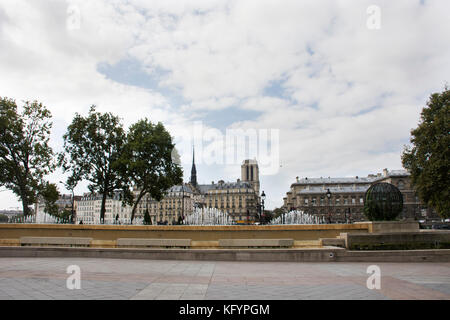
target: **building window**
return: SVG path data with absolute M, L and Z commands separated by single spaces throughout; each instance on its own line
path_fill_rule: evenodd
M 398 188 L 400 189 L 404 189 L 404 183 L 401 179 L 398 183 Z

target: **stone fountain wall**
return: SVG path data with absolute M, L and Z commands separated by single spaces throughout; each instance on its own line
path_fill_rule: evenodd
M 90 237 L 97 240 L 115 240 L 119 238 L 148 238 L 171 239 L 191 239 L 194 241 L 217 241 L 220 239 L 275 239 L 290 238 L 297 241 L 316 240 L 323 238 L 333 238 L 338 236 L 342 233 L 358 232 L 359 233 L 368 233 L 371 222 L 367 223 L 351 224 L 294 225 L 236 226 L 143 226 L 103 225 L 82 225 L 28 224 L 0 224 L 0 239 L 18 239 L 25 236 L 44 237 Z

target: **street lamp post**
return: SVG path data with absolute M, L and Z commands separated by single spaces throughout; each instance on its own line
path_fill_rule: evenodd
M 332 222 L 331 205 L 331 200 L 332 192 L 331 194 L 330 189 L 327 189 L 326 197 L 328 198 L 328 204 L 329 210 L 328 208 L 329 213 L 328 211 L 329 220 L 330 224 Z
M 262 203 L 261 201 L 262 209 L 260 217 L 260 224 L 264 223 L 263 222 L 262 219 L 263 221 L 264 213 L 264 205 L 266 197 L 265 193 L 264 192 L 263 190 L 261 196 Z
M 182 182 L 182 211 L 181 216 L 182 214 L 182 220 L 181 218 L 182 222 L 181 222 L 183 225 L 184 221 L 184 186 Z
M 145 199 L 146 201 L 146 214 L 148 214 L 148 215 L 150 218 L 150 219 L 149 223 L 152 224 L 151 222 L 151 217 L 148 209 L 149 199 L 148 194 Z M 145 219 L 145 213 L 144 215 L 144 221 Z

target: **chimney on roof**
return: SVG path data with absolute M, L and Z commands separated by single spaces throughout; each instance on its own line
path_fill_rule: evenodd
M 383 176 L 386 177 L 388 176 L 388 169 L 386 168 L 384 169 L 383 170 Z

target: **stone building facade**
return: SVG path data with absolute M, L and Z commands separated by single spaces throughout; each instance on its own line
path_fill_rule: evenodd
M 364 204 L 364 194 L 371 185 L 380 182 L 385 182 L 390 183 L 398 187 L 403 196 L 404 208 L 400 216 L 401 219 L 412 219 L 421 220 L 432 219 L 437 217 L 436 213 L 432 210 L 427 208 L 421 203 L 411 185 L 409 174 L 406 170 L 394 170 L 390 171 L 384 168 L 383 173 L 371 174 L 366 177 L 324 178 L 297 178 L 297 181 L 291 185 L 291 188 L 284 199 L 283 209 L 288 210 L 298 209 L 308 213 L 325 217 L 326 220 L 339 223 L 346 222 L 364 221 L 365 217 L 363 212 Z M 327 193 L 332 196 L 328 199 Z
M 164 197 L 160 202 L 148 197 L 142 200 L 138 210 L 143 217 L 148 204 L 149 213 L 153 224 L 174 224 L 178 223 L 179 219 L 193 212 L 197 199 L 193 191 L 187 183 L 182 185 L 178 185 L 170 188 Z
M 100 213 L 102 200 L 102 196 L 99 194 L 85 193 L 77 202 L 76 221 L 78 225 L 81 221 L 84 224 L 100 224 Z M 121 198 L 120 192 L 116 192 L 114 196 L 106 198 L 105 209 L 105 224 L 114 224 L 116 221 L 122 224 L 129 223 L 132 209 L 131 206 L 123 206 Z
M 165 197 L 159 202 L 150 198 L 143 199 L 139 207 L 140 214 L 143 215 L 148 205 L 149 212 L 153 222 L 161 224 L 173 224 L 177 222 L 194 211 L 196 207 L 201 208 L 216 208 L 231 215 L 236 222 L 247 223 L 252 223 L 258 221 L 259 214 L 258 210 L 259 198 L 259 189 L 260 188 L 258 163 L 254 160 L 245 160 L 241 166 L 242 180 L 237 178 L 236 182 L 226 182 L 222 179 L 216 183 L 214 181 L 209 184 L 199 184 L 197 181 L 197 172 L 195 162 L 195 156 L 193 156 L 193 161 L 189 183 L 173 187 L 167 192 Z
M 245 223 L 252 223 L 259 220 L 260 199 L 259 194 L 260 183 L 259 178 L 259 169 L 256 160 L 245 160 L 241 167 L 242 177 L 234 182 L 226 182 L 222 180 L 208 184 L 198 184 L 194 156 L 191 173 L 190 182 L 175 186 L 169 189 L 161 201 L 157 201 L 148 196 L 143 198 L 138 205 L 135 215 L 136 218 L 143 218 L 147 208 L 153 224 L 175 224 L 194 211 L 196 207 L 209 208 L 216 208 L 231 215 L 236 222 Z M 82 220 L 86 223 L 98 223 L 100 217 L 101 195 L 86 194 L 78 201 L 77 222 Z M 129 205 L 123 207 L 119 192 L 113 197 L 108 198 L 106 202 L 105 223 L 113 224 L 117 216 L 120 223 L 129 223 L 132 209 Z M 138 190 L 133 191 L 137 197 Z
M 250 182 L 238 180 L 235 182 L 225 182 L 221 180 L 217 183 L 212 182 L 210 185 L 199 185 L 198 189 L 201 195 L 202 203 L 202 207 L 212 208 L 216 208 L 231 215 L 236 222 L 244 223 L 249 222 L 256 222 L 258 219 L 258 195 Z
M 241 178 L 236 180 L 236 182 L 226 182 L 220 179 L 216 184 L 214 181 L 210 184 L 197 184 L 197 180 L 195 166 L 195 161 L 193 158 L 193 168 L 191 172 L 191 179 L 189 185 L 196 199 L 195 205 L 207 208 L 216 208 L 231 215 L 236 223 L 253 223 L 259 220 L 260 200 L 259 191 L 260 187 L 259 172 L 258 164 L 256 160 L 244 160 L 241 166 Z
M 439 219 L 438 214 L 433 210 L 422 203 L 421 202 L 414 189 L 411 182 L 410 175 L 406 170 L 395 170 L 389 171 L 384 168 L 382 176 L 384 177 L 377 182 L 383 182 L 390 183 L 396 186 L 401 192 L 403 196 L 403 202 L 404 206 L 403 208 L 402 217 L 407 218 L 413 218 L 416 220 Z

